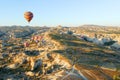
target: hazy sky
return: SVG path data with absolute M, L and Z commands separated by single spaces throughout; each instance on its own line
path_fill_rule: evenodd
M 30 25 L 37 26 L 35 25 L 41 26 L 45 25 L 50 26 L 55 26 L 60 24 L 64 26 L 76 26 L 85 24 L 89 24 L 106 25 L 120 25 L 120 0 L 0 0 L 0 25 Z M 25 11 L 31 11 L 34 13 L 34 17 L 30 24 L 28 24 L 26 20 L 25 20 L 23 15 Z

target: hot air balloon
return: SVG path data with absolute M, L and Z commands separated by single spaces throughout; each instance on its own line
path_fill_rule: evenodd
M 33 13 L 29 11 L 24 13 L 24 17 L 29 23 L 31 21 L 33 17 Z

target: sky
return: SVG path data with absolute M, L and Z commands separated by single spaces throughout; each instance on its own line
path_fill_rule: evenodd
M 87 24 L 104 25 L 120 26 L 120 0 L 0 0 L 0 26 L 4 26 L 5 25 L 9 26 L 14 25 L 19 25 L 26 26 L 24 25 L 37 26 L 55 26 L 59 25 L 66 26 L 77 26 Z M 25 20 L 24 16 L 24 12 L 27 12 L 25 11 L 29 11 L 33 12 L 34 16 L 31 22 L 29 23 Z

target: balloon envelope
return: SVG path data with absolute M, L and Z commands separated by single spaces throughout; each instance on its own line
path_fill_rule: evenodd
M 33 17 L 33 13 L 29 11 L 24 13 L 24 17 L 29 23 L 31 21 Z

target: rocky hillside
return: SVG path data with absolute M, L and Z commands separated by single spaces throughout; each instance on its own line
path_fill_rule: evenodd
M 7 42 L 1 40 L 0 61 L 0 79 L 3 80 L 114 80 L 119 80 L 120 78 L 120 60 L 119 62 L 120 56 L 120 52 L 118 51 L 113 50 L 105 46 L 100 46 L 94 43 L 88 42 L 84 40 L 79 39 L 78 37 L 69 33 L 69 34 L 65 32 L 66 30 L 67 32 L 68 28 L 52 28 L 45 32 L 41 33 L 35 33 L 37 32 L 32 33 L 32 35 L 26 38 L 9 38 Z M 43 36 L 42 40 L 38 41 L 31 40 L 31 36 Z M 26 46 L 22 43 L 26 42 L 30 45 Z M 64 32 L 64 33 L 61 34 L 61 32 Z M 40 30 L 37 31 L 40 32 Z

